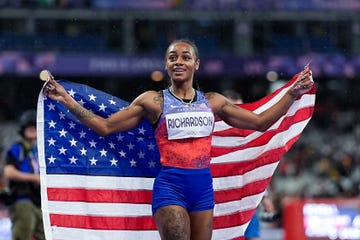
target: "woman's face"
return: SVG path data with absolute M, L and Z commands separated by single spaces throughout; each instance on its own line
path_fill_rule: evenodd
M 181 81 L 192 80 L 195 72 L 199 67 L 200 62 L 196 55 L 192 46 L 184 42 L 179 42 L 171 45 L 169 47 L 166 54 L 166 64 L 165 68 L 168 74 L 172 81 Z

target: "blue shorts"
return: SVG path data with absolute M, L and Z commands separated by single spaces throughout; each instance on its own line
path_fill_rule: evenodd
M 244 237 L 247 238 L 259 238 L 260 236 L 260 224 L 259 219 L 257 213 L 258 212 L 255 212 L 244 234 Z
M 214 192 L 212 182 L 212 176 L 209 168 L 203 169 L 185 169 L 179 168 L 163 167 L 154 182 L 152 202 L 152 210 L 153 214 L 161 207 L 169 205 L 176 205 L 184 207 L 189 212 L 194 212 L 213 209 L 214 207 Z

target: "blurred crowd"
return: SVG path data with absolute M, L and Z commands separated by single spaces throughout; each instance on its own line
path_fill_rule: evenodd
M 360 89 L 355 70 L 349 67 L 344 67 L 345 57 L 337 57 L 332 65 L 328 55 L 324 55 L 324 60 L 318 64 L 330 71 L 333 78 L 323 77 L 319 89 L 320 101 L 317 102 L 314 116 L 299 139 L 280 162 L 269 188 L 269 195 L 280 212 L 282 200 L 287 197 L 312 198 L 332 198 L 339 197 L 352 198 L 360 196 L 360 152 L 357 147 L 360 143 L 360 117 L 356 109 L 360 106 L 357 94 Z M 66 9 L 72 8 L 101 9 L 181 9 L 209 10 L 214 9 L 269 10 L 338 9 L 336 10 L 350 9 L 355 10 L 360 9 L 360 0 L 339 1 L 319 0 L 273 0 L 269 1 L 255 0 L 153 0 L 122 1 L 112 0 L 0 0 L 0 9 L 7 8 Z M 10 22 L 3 21 L 0 45 L 1 50 L 42 51 L 52 48 L 57 52 L 74 51 L 85 52 L 120 51 L 125 47 L 119 46 L 123 41 L 115 36 L 128 35 L 116 30 L 122 24 L 109 22 L 107 30 L 111 32 L 105 40 L 102 35 L 95 31 L 85 36 L 83 32 L 88 32 L 91 27 L 104 26 L 103 21 L 93 25 L 88 22 L 77 25 L 72 21 L 56 23 L 45 19 L 46 24 L 36 23 L 38 34 L 24 34 L 21 29 L 17 35 Z M 257 27 L 253 29 L 256 33 L 250 42 L 255 42 L 253 51 L 259 55 L 264 55 L 266 48 L 272 48 L 270 54 L 284 52 L 291 54 L 298 50 L 330 53 L 339 51 L 346 56 L 349 52 L 355 55 L 360 49 L 344 48 L 354 36 L 353 43 L 357 42 L 360 31 L 358 22 L 349 27 L 351 22 L 337 23 L 308 22 L 302 25 L 289 25 L 291 29 L 304 29 L 304 34 L 299 37 L 288 34 L 278 33 L 279 22 L 268 23 L 254 22 Z M 214 49 L 222 49 L 226 52 L 234 52 L 230 44 L 224 40 L 224 36 L 233 36 L 220 30 L 232 29 L 232 23 L 199 21 L 179 24 L 158 21 L 150 22 L 143 20 L 134 24 L 136 46 L 135 53 L 149 53 L 157 45 L 161 45 L 159 39 L 166 39 L 162 28 L 167 25 L 169 29 L 182 30 L 187 27 L 190 35 L 198 34 L 207 36 L 199 46 L 205 54 Z M 4 150 L 19 137 L 17 133 L 18 125 L 13 119 L 19 115 L 15 110 L 26 108 L 23 104 L 30 104 L 28 96 L 37 94 L 40 89 L 31 84 L 22 83 L 30 89 L 17 84 L 15 89 L 11 82 L 5 80 L 1 83 L 0 114 L 0 171 L 3 167 Z M 19 72 L 28 66 L 25 60 L 30 59 L 40 65 L 39 69 L 45 68 L 42 64 L 55 60 L 54 55 L 48 54 L 38 59 L 46 59 L 41 61 L 31 55 L 23 57 L 23 52 L 11 54 L 11 60 L 18 59 Z M 337 46 L 320 41 L 316 41 L 318 47 L 299 47 L 298 37 L 304 46 L 311 46 L 311 36 L 321 35 L 317 39 L 332 41 L 327 35 L 332 32 L 338 32 Z M 267 212 L 260 210 L 260 218 L 265 222 L 270 222 L 271 226 L 280 219 L 263 215 Z M 263 36 L 264 41 L 260 43 L 258 34 L 269 31 L 269 26 L 274 28 L 272 34 Z M 218 37 L 221 41 L 213 43 L 209 40 L 214 32 L 220 33 Z M 26 103 L 17 99 L 19 91 L 26 97 Z M 287 31 L 288 27 L 287 22 L 281 22 L 282 29 Z M 353 61 L 356 70 L 359 63 L 358 58 L 353 57 Z M 268 42 L 269 36 L 274 40 L 274 47 Z M 237 30 L 244 30 L 240 24 Z M 329 66 L 339 67 L 332 70 Z M 327 101 L 332 98 L 331 106 Z M 336 74 L 341 74 L 338 81 Z M 345 79 L 350 79 L 347 86 Z M 64 33 L 57 33 L 62 29 Z M 9 60 L 9 51 L 6 55 Z M 347 70 L 341 73 L 342 68 Z M 85 39 L 87 44 L 81 41 Z
M 90 4 L 91 0 L 0 0 L 0 7 L 13 8 L 85 8 L 90 7 Z
M 0 6 L 5 7 L 20 7 L 43 8 L 101 8 L 105 9 L 118 8 L 147 9 L 189 9 L 210 10 L 214 9 L 225 10 L 242 9 L 249 10 L 260 10 L 264 9 L 285 10 L 314 9 L 349 9 L 360 8 L 360 3 L 356 0 L 347 0 L 345 5 L 340 1 L 318 0 L 304 0 L 300 1 L 296 0 L 271 0 L 267 1 L 257 0 L 178 0 L 154 0 L 150 1 L 146 0 L 129 1 L 107 0 L 0 0 Z
M 282 160 L 275 176 L 273 185 L 277 192 L 289 195 L 307 198 L 346 197 L 358 197 L 360 193 L 360 152 L 357 150 L 360 143 L 360 127 L 359 116 L 355 109 L 351 110 L 329 109 L 327 116 L 315 115 L 300 139 Z
M 276 199 L 279 211 L 285 199 L 293 197 L 302 199 L 335 198 L 357 198 L 360 194 L 360 155 L 358 148 L 360 141 L 360 126 L 359 117 L 356 110 L 336 110 L 332 112 L 329 110 L 327 118 L 325 118 L 315 115 L 307 127 L 299 140 L 285 156 L 281 161 L 274 176 L 271 184 L 271 188 Z

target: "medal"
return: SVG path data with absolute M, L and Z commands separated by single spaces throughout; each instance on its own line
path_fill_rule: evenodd
M 52 76 L 50 72 L 47 70 L 42 70 L 39 75 L 40 80 L 45 81 L 49 80 Z

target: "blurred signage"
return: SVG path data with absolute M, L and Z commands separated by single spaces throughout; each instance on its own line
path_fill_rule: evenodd
M 305 233 L 308 239 L 360 239 L 360 219 L 359 206 L 346 204 L 341 204 L 338 202 L 322 202 L 324 203 L 318 202 L 320 203 L 305 203 L 303 208 L 304 220 Z
M 112 9 L 170 9 L 176 6 L 176 1 L 162 0 L 150 0 L 152 1 L 146 0 L 127 1 L 121 0 L 123 1 L 115 0 L 92 0 L 91 2 L 91 6 L 95 8 Z
M 283 221 L 285 240 L 356 240 L 360 239 L 360 199 L 344 198 L 329 198 L 325 199 L 292 199 L 285 204 L 284 209 Z
M 43 69 L 48 69 L 56 75 L 71 76 L 109 76 L 114 77 L 147 75 L 156 70 L 164 71 L 165 64 L 163 56 L 141 56 L 125 56 L 117 54 L 88 54 L 34 53 L 8 52 L 0 52 L 0 75 L 35 76 Z M 345 77 L 352 78 L 360 75 L 360 56 L 347 57 L 340 55 L 332 55 L 310 54 L 309 55 L 293 56 L 282 56 L 278 55 L 251 57 L 224 56 L 218 57 L 202 57 L 198 75 L 203 75 L 214 76 L 219 75 L 236 76 L 265 76 L 269 71 L 273 71 L 277 72 L 279 76 L 291 76 L 302 70 L 305 65 L 311 60 L 310 67 L 316 77 Z
M 336 10 L 343 9 L 347 9 L 351 10 L 356 9 L 360 9 L 360 4 L 358 0 L 346 0 L 346 4 L 342 1 L 316 0 L 304 0 L 300 1 L 296 0 L 274 0 L 270 1 L 256 0 L 224 0 L 220 1 L 208 0 L 188 0 L 184 1 L 174 0 L 138 0 L 134 1 L 124 0 L 121 1 L 117 0 L 92 0 L 90 3 L 91 7 L 105 9 L 139 9 L 137 10 L 146 9 L 178 9 L 213 10 L 267 10 L 275 9 L 280 10 L 321 9 L 332 9 Z

